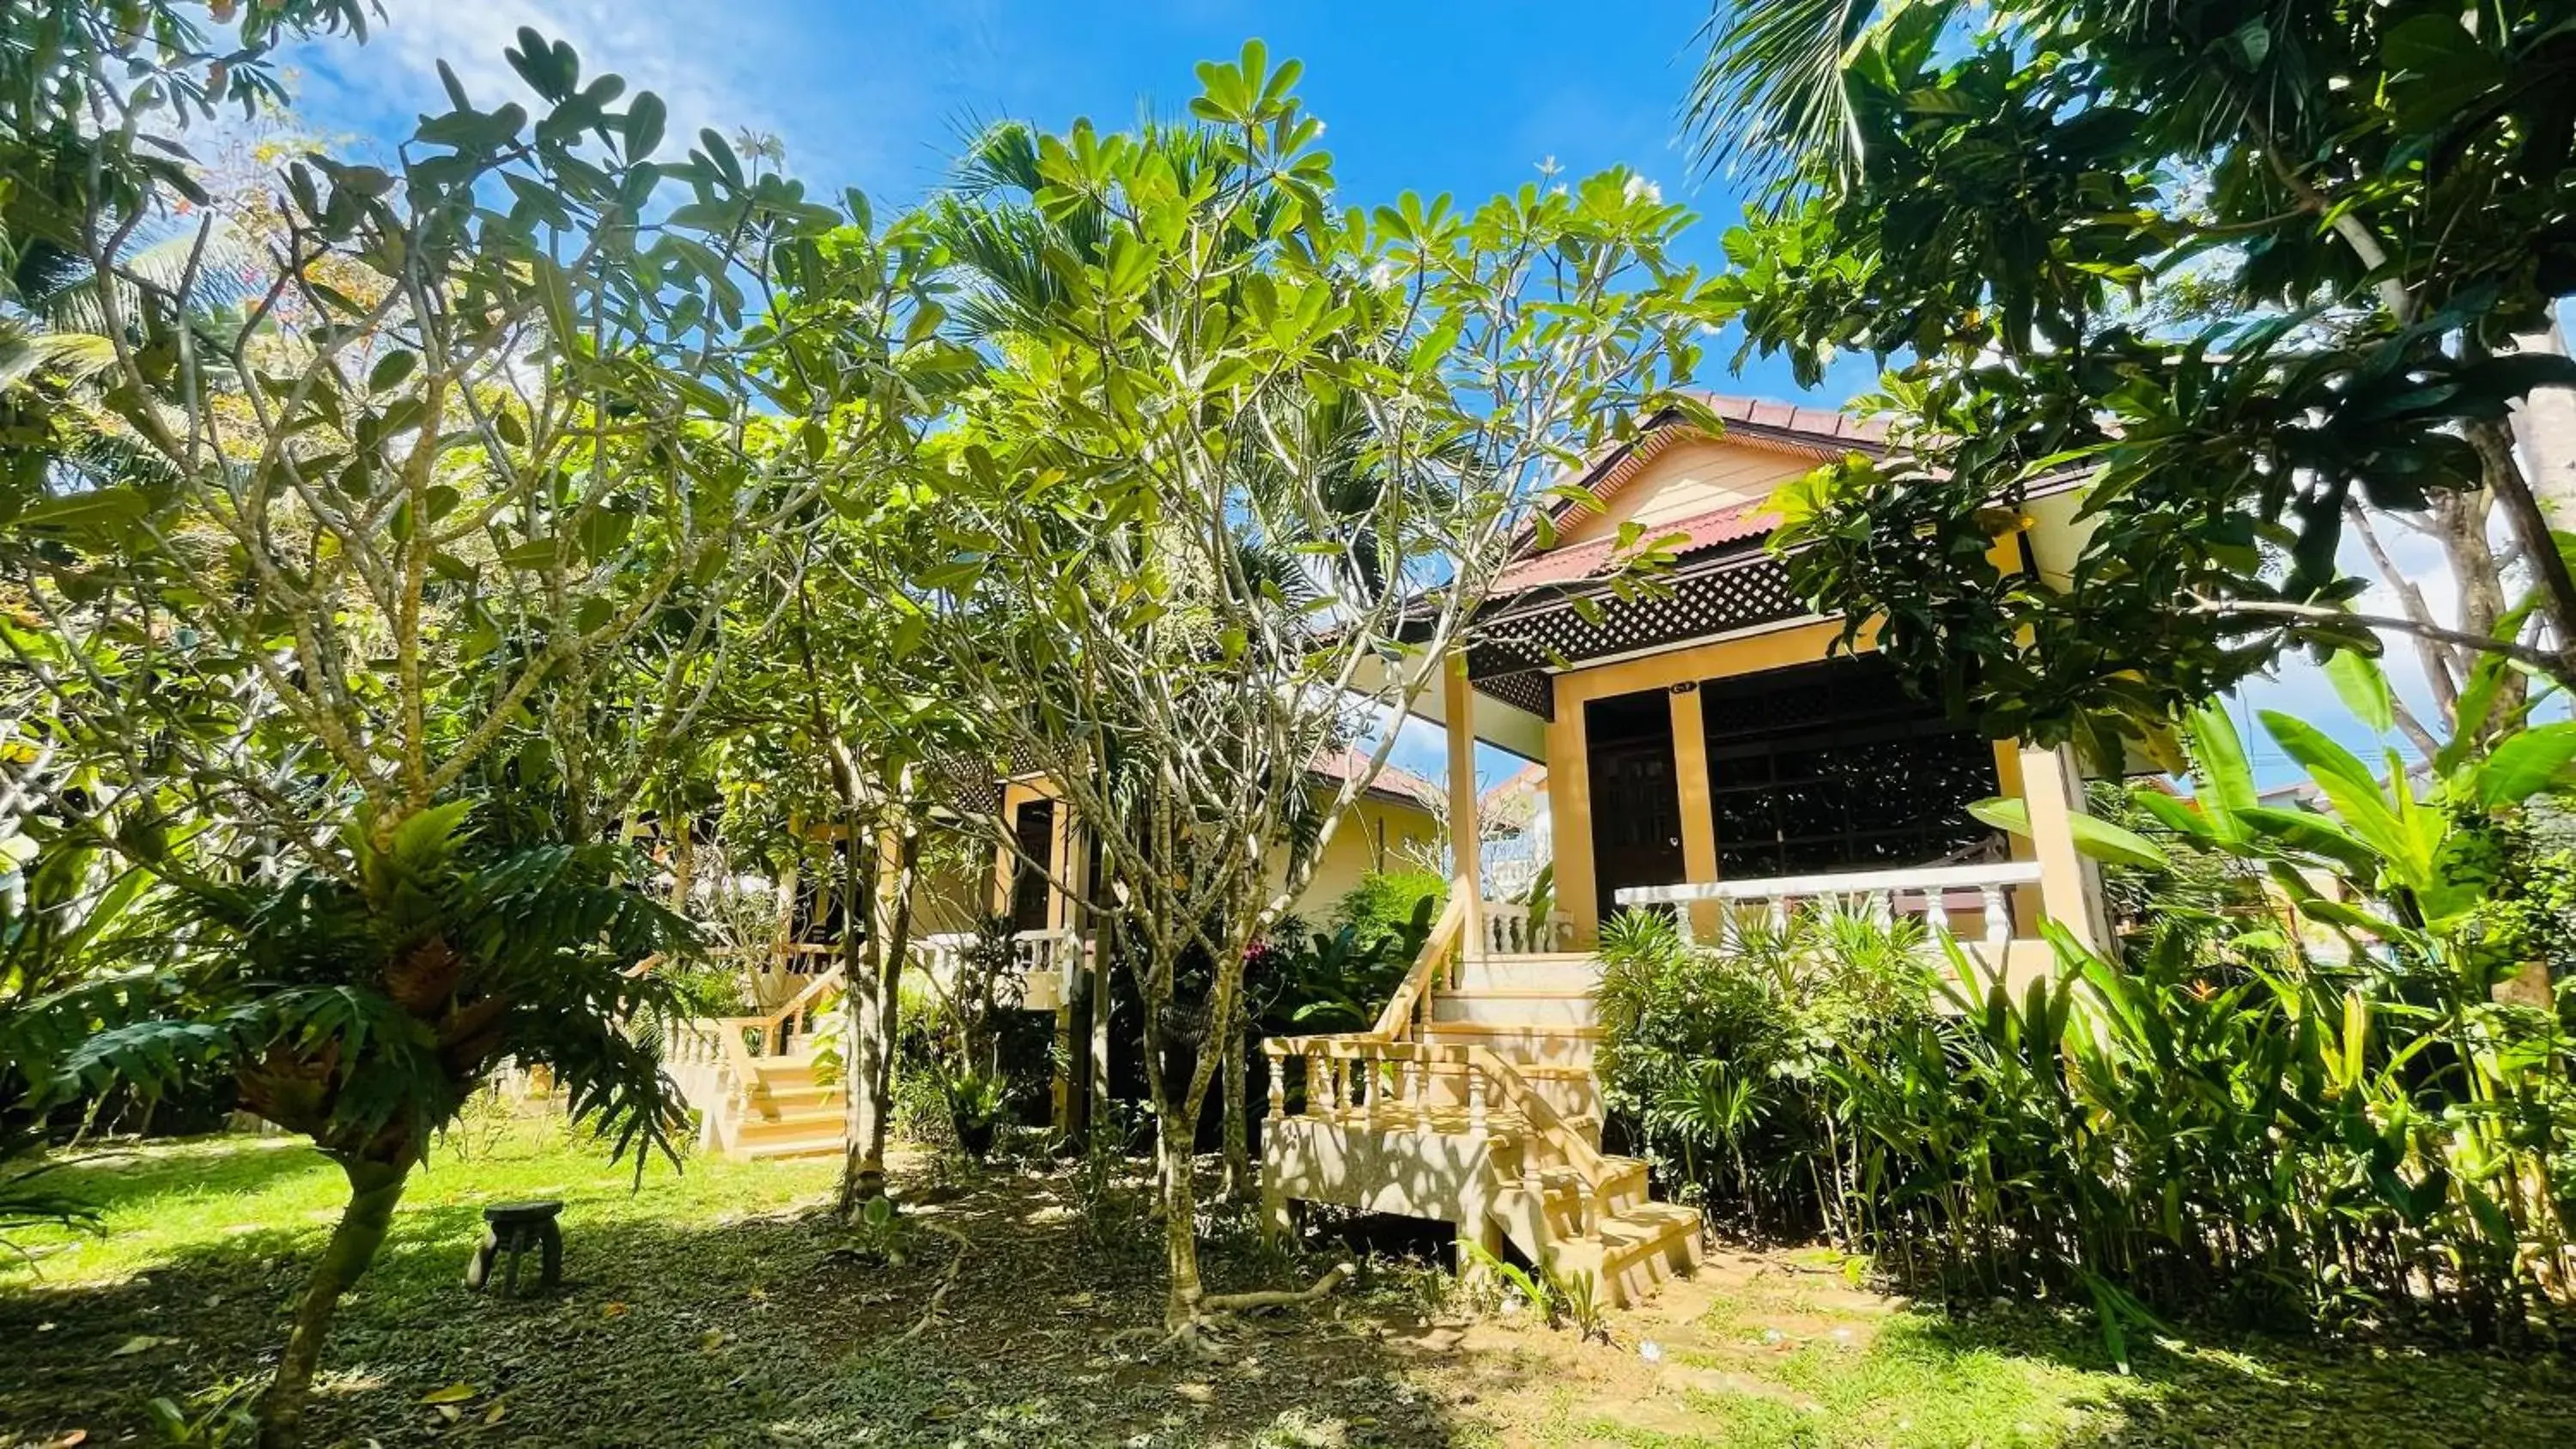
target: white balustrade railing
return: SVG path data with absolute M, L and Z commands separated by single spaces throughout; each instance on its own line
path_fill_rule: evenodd
M 1838 905 L 1891 921 L 1899 914 L 1920 915 L 1936 938 L 1978 940 L 1998 948 L 2013 939 L 2012 890 L 2039 884 L 2041 867 L 2035 862 L 2007 861 L 1972 865 L 1916 867 L 1620 889 L 1615 898 L 1621 906 L 1679 906 L 1683 931 L 1697 939 L 1690 906 L 1712 902 L 1716 907 L 1720 947 L 1731 946 L 1741 939 L 1745 915 L 1757 915 L 1774 928 L 1784 925 L 1798 908 L 1814 905 Z M 1969 932 L 1959 929 L 1962 916 L 1977 927 Z
M 1565 922 L 1552 920 L 1544 924 L 1534 922 L 1530 905 L 1510 901 L 1484 900 L 1479 902 L 1478 911 L 1485 951 L 1489 955 L 1537 954 L 1558 950 L 1567 930 Z
M 1073 999 L 1092 946 L 1073 931 L 1028 931 L 1012 936 L 1012 950 L 1024 984 L 1023 1000 L 1009 1004 L 1035 1009 L 1053 1009 Z M 971 933 L 939 933 L 915 937 L 911 944 L 912 963 L 944 991 L 953 987 L 968 953 L 975 949 L 979 938 Z

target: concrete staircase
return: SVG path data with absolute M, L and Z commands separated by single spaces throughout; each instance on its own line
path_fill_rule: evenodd
M 1598 962 L 1585 953 L 1461 954 L 1454 907 L 1373 1031 L 1268 1041 L 1272 1094 L 1264 1148 L 1264 1200 L 1275 1228 L 1294 1199 L 1451 1221 L 1465 1240 L 1496 1252 L 1505 1243 L 1564 1279 L 1587 1275 L 1612 1305 L 1628 1304 L 1700 1261 L 1700 1219 L 1695 1210 L 1650 1200 L 1646 1163 L 1600 1152 L 1601 1094 L 1593 1068 Z M 1291 1080 L 1302 1085 L 1300 1110 L 1287 1110 Z
M 666 1045 L 665 1062 L 687 1103 L 700 1114 L 699 1148 L 735 1160 L 769 1160 L 840 1155 L 844 1147 L 845 1098 L 838 1085 L 817 1084 L 810 1045 L 815 1014 L 837 993 L 842 976 L 836 969 L 817 974 L 778 1010 L 766 1016 L 717 1018 L 679 1023 Z
M 844 1149 L 846 1097 L 839 1085 L 817 1085 L 809 1055 L 789 1055 L 755 1061 L 755 1078 L 739 1099 L 737 1115 L 722 1136 L 725 1155 L 738 1161 L 840 1156 Z

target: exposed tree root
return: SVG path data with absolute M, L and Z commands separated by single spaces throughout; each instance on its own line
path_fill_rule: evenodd
M 920 1226 L 949 1239 L 957 1245 L 957 1252 L 927 1302 L 919 1319 L 896 1340 L 900 1343 L 910 1342 L 922 1334 L 937 1315 L 956 1281 L 972 1245 L 971 1240 L 955 1230 L 936 1223 L 925 1223 Z
M 1355 1263 L 1344 1261 L 1329 1270 L 1304 1290 L 1266 1290 L 1201 1298 L 1197 1313 L 1174 1329 L 1143 1356 L 1150 1359 L 1180 1348 L 1195 1360 L 1210 1362 L 1223 1361 L 1227 1353 L 1220 1333 L 1225 1321 L 1233 1316 L 1270 1309 L 1296 1307 L 1319 1301 L 1357 1271 Z
M 1255 1311 L 1268 1308 L 1297 1306 L 1316 1301 L 1328 1295 L 1345 1279 L 1356 1273 L 1355 1262 L 1346 1261 L 1336 1264 L 1307 1289 L 1291 1291 L 1259 1291 L 1228 1295 L 1209 1296 L 1201 1300 L 1201 1317 Z

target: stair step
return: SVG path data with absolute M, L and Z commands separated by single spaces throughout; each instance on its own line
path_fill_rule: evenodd
M 737 1141 L 771 1140 L 828 1133 L 837 1135 L 844 1130 L 844 1114 L 837 1110 L 809 1110 L 770 1116 L 752 1115 L 744 1118 L 735 1126 L 734 1135 Z
M 844 1099 L 840 1084 L 818 1085 L 809 1083 L 784 1085 L 764 1082 L 754 1089 L 755 1097 L 782 1111 L 800 1108 L 829 1107 L 836 1109 Z
M 808 1135 L 746 1142 L 738 1141 L 730 1155 L 741 1160 L 773 1160 L 840 1155 L 844 1149 L 844 1137 L 836 1130 L 827 1136 Z
M 1507 989 L 1546 989 L 1587 994 L 1597 988 L 1602 972 L 1596 958 L 1587 953 L 1565 953 L 1540 956 L 1470 957 L 1460 963 L 1456 976 L 1457 987 L 1464 990 Z
M 1648 1201 L 1620 1211 L 1605 1219 L 1596 1233 L 1604 1242 L 1617 1246 L 1657 1241 L 1682 1231 L 1697 1232 L 1701 1219 L 1697 1210 L 1678 1204 Z
M 1429 1026 L 1428 1039 L 1434 1043 L 1486 1046 L 1525 1073 L 1532 1066 L 1589 1070 L 1596 1042 L 1603 1034 L 1597 1025 L 1548 1024 L 1524 1022 L 1456 1021 L 1435 1019 Z
M 1482 992 L 1436 995 L 1431 1003 L 1434 1024 L 1469 1023 L 1553 1029 L 1593 1027 L 1598 1021 L 1597 1003 L 1589 995 L 1552 992 Z
M 1596 1270 L 1616 1303 L 1633 1303 L 1661 1283 L 1697 1267 L 1702 1255 L 1700 1217 L 1696 1210 L 1667 1203 L 1641 1203 L 1598 1224 L 1594 1240 L 1599 1244 Z
M 1437 1037 L 1516 1037 L 1554 1038 L 1586 1042 L 1598 1040 L 1605 1034 L 1598 1024 L 1565 1024 L 1540 1021 L 1445 1021 L 1436 1019 L 1431 1024 L 1431 1033 Z

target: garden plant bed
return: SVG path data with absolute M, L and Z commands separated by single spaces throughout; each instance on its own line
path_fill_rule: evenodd
M 970 1174 L 907 1157 L 895 1177 L 913 1207 L 894 1262 L 826 1217 L 832 1164 L 655 1164 L 642 1182 L 550 1123 L 522 1123 L 440 1152 L 406 1197 L 385 1250 L 334 1330 L 312 1427 L 317 1445 L 550 1445 L 1965 1445 L 2550 1443 L 2576 1436 L 2564 1362 L 2447 1351 L 2243 1340 L 2150 1346 L 2123 1378 L 2082 1320 L 2019 1308 L 1954 1320 L 1851 1285 L 1823 1254 L 1725 1252 L 1639 1310 L 1610 1315 L 1607 1345 L 1544 1326 L 1527 1309 L 1476 1318 L 1427 1268 L 1378 1260 L 1326 1305 L 1242 1323 L 1225 1364 L 1154 1355 L 1163 1291 L 1153 1235 L 1125 1217 L 1093 1246 L 1074 1172 L 1051 1164 Z M 233 1136 L 100 1154 L 64 1176 L 108 1211 L 104 1236 L 40 1233 L 0 1280 L 0 1332 L 13 1361 L 0 1378 L 0 1445 L 151 1443 L 146 1403 L 260 1375 L 282 1337 L 287 1305 L 338 1204 L 339 1173 L 300 1142 Z M 565 1286 L 558 1296 L 510 1299 L 471 1294 L 460 1282 L 487 1204 L 541 1196 L 565 1200 Z M 1228 1218 L 1207 1259 L 1214 1291 L 1299 1285 L 1315 1264 L 1267 1254 Z

